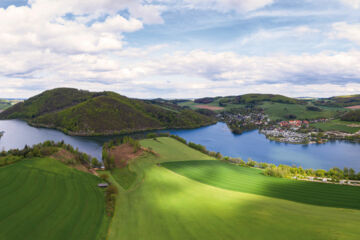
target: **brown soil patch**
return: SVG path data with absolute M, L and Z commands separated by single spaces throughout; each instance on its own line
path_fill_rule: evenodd
M 218 110 L 222 110 L 225 108 L 221 107 L 206 105 L 197 105 L 194 107 L 202 109 L 206 109 L 214 111 Z
M 346 126 L 353 127 L 360 127 L 360 124 L 350 124 Z
M 77 163 L 73 163 L 75 158 L 75 156 L 70 152 L 64 149 L 60 149 L 58 152 L 54 153 L 51 157 L 62 162 L 67 165 L 80 171 L 93 173 L 87 168 L 87 167 L 81 164 Z
M 129 144 L 122 144 L 122 145 L 114 147 L 110 150 L 110 153 L 109 153 L 111 157 L 114 157 L 115 161 L 115 165 L 117 168 L 121 168 L 126 166 L 129 161 L 138 157 L 145 151 L 142 149 L 134 153 L 134 147 Z
M 348 109 L 360 109 L 360 105 L 356 105 L 356 106 L 345 107 Z

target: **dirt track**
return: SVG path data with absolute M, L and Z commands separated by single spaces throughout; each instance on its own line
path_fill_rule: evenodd
M 221 107 L 206 105 L 197 105 L 194 107 L 202 109 L 206 109 L 214 111 L 218 110 L 222 110 L 225 108 Z
M 348 109 L 360 109 L 360 105 L 356 105 L 356 106 L 345 107 Z

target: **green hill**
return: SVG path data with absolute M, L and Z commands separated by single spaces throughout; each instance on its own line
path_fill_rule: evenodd
M 177 128 L 193 128 L 214 123 L 214 119 L 191 110 L 178 109 L 177 105 L 172 108 L 170 104 L 163 106 L 141 100 L 128 98 L 112 92 L 103 92 L 95 93 L 91 92 L 65 88 L 61 88 L 47 91 L 14 106 L 0 113 L 0 119 L 12 119 L 17 118 L 26 120 L 32 125 L 59 129 L 71 135 L 105 135 L 125 133 L 154 129 Z
M 335 97 L 319 99 L 316 102 L 315 100 L 315 104 L 322 106 L 333 107 L 348 107 L 353 106 L 360 105 L 360 94 L 356 95 L 340 96 L 335 96 Z
M 93 175 L 70 168 L 58 161 L 51 158 L 34 158 L 20 161 L 4 167 L 0 167 L 0 206 L 0 239 L 13 240 L 23 239 L 32 240 L 61 240 L 65 239 L 82 240 L 92 240 L 105 239 L 108 222 L 105 212 L 105 199 L 103 191 L 96 186 L 101 180 Z
M 353 121 L 360 122 L 360 108 L 359 110 L 355 110 L 347 112 L 347 113 L 342 116 L 341 120 L 346 121 Z
M 292 98 L 287 97 L 282 95 L 266 94 L 246 94 L 244 95 L 243 95 L 235 97 L 234 102 L 234 103 L 245 104 L 256 104 L 262 102 L 274 102 L 283 103 L 296 104 L 303 103 L 302 101 Z
M 136 173 L 137 178 L 130 189 L 124 189 L 116 181 L 109 171 L 110 178 L 120 189 L 115 213 L 109 231 L 109 240 L 124 239 L 154 239 L 158 240 L 167 239 L 207 239 L 211 240 L 226 239 L 270 239 L 292 239 L 296 240 L 319 239 L 358 239 L 360 231 L 356 224 L 360 221 L 359 198 L 359 187 L 339 186 L 327 184 L 306 183 L 299 181 L 269 177 L 260 174 L 260 170 L 229 165 L 212 159 L 208 156 L 170 138 L 159 138 L 155 140 L 149 139 L 140 141 L 143 147 L 150 148 L 158 154 L 143 153 L 145 154 L 132 160 L 128 166 L 130 171 Z

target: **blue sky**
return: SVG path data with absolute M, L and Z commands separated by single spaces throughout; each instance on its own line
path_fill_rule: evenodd
M 0 81 L 3 86 L 0 90 L 0 97 L 28 97 L 50 88 L 66 86 L 97 91 L 110 90 L 132 97 L 147 98 L 159 97 L 172 98 L 234 95 L 254 92 L 283 94 L 289 96 L 307 96 L 322 97 L 349 94 L 360 94 L 360 17 L 360 0 L 190 0 L 45 0 L 0 0 L 0 63 L 3 67 L 0 71 Z

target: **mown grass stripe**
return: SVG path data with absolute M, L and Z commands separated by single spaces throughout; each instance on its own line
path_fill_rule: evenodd
M 272 197 L 299 202 L 324 206 L 345 208 L 360 209 L 360 188 L 351 186 L 343 186 L 330 184 L 316 183 L 269 177 L 263 175 L 261 170 L 243 167 L 219 161 L 207 161 L 201 160 L 199 161 L 193 161 L 171 162 L 162 163 L 163 166 L 177 173 L 197 181 L 217 187 L 235 191 L 261 195 L 263 196 Z
M 0 190 L 0 205 L 5 207 L 0 209 L 0 239 L 12 240 L 15 239 L 40 240 L 44 239 L 59 240 L 67 239 L 86 240 L 94 240 L 98 239 L 100 229 L 103 230 L 103 222 L 105 215 L 104 193 L 96 187 L 100 180 L 96 177 L 67 167 L 58 161 L 51 159 L 34 159 L 30 160 L 25 160 L 14 164 L 9 168 L 0 168 L 0 175 L 3 181 Z

